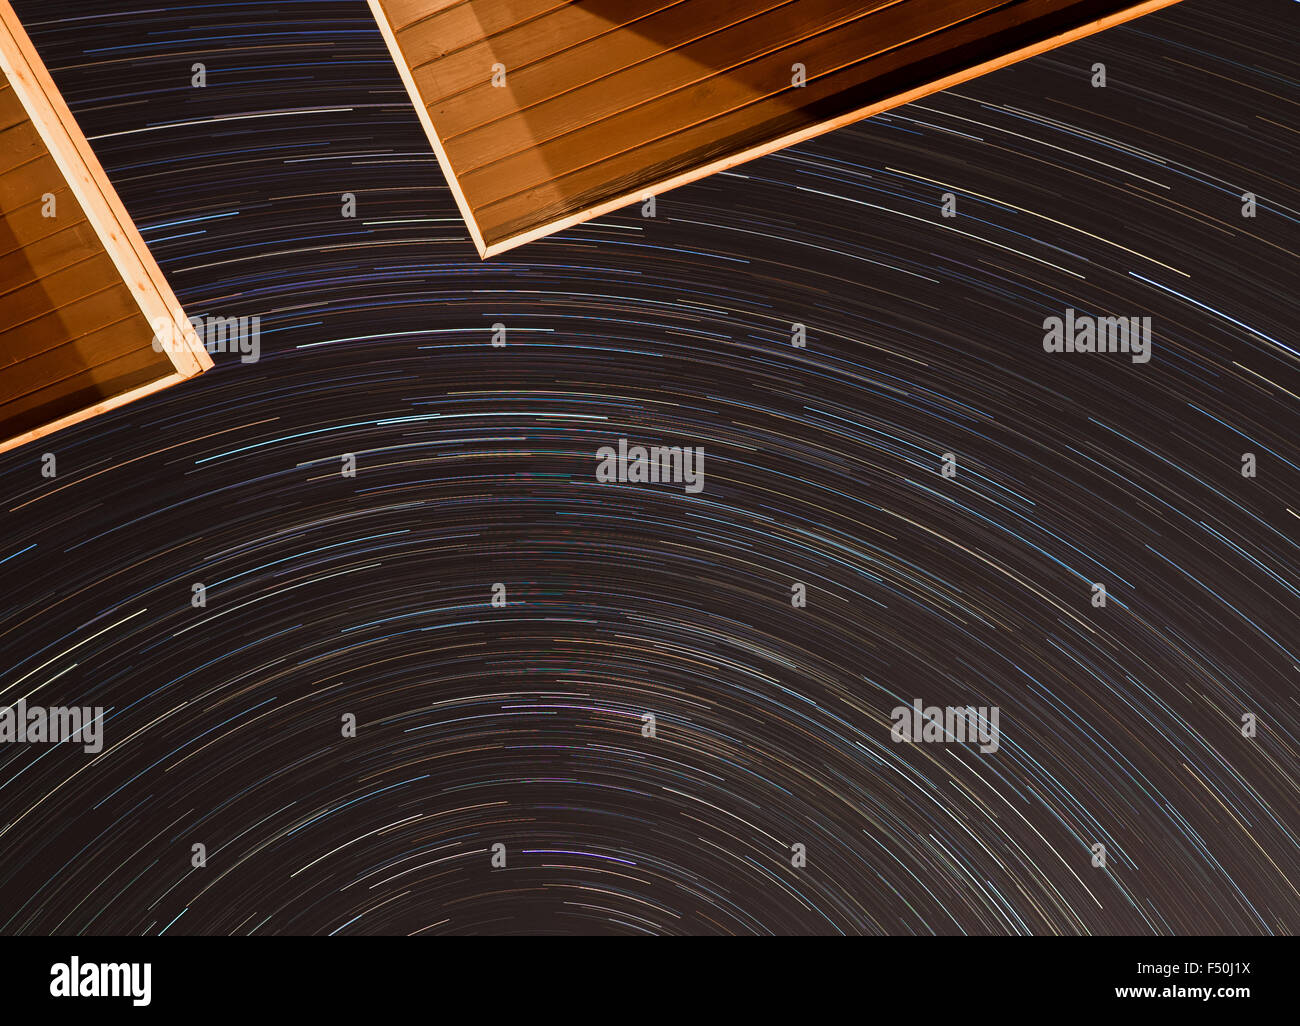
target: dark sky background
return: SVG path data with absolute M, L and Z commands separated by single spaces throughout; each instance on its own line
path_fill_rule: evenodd
M 1295 3 L 1194 0 L 661 197 L 653 221 L 631 208 L 480 263 L 367 6 L 359 1 L 173 4 L 16 0 L 14 6 L 189 315 L 261 316 L 261 361 L 222 354 L 206 376 L 0 457 L 0 702 L 106 707 L 105 747 L 0 745 L 0 932 L 8 934 L 927 933 L 1294 933 L 1300 925 L 1297 657 L 1300 391 Z M 595 483 L 596 449 L 618 441 L 704 446 L 706 488 Z M 1153 319 L 1154 357 L 1044 353 L 1042 321 L 1067 309 Z M 913 701 L 1000 707 L 1001 748 L 891 742 L 889 710 Z M 57 454 L 58 478 L 41 478 L 41 453 Z M 807 348 L 790 346 L 790 323 L 808 325 Z M 959 217 L 940 217 L 942 193 L 957 195 Z M 794 581 L 808 585 L 808 608 L 791 607 Z M 207 88 L 190 87 L 192 63 L 207 65 Z M 507 324 L 508 346 L 490 346 L 492 323 Z M 341 217 L 342 193 L 357 195 L 357 218 Z

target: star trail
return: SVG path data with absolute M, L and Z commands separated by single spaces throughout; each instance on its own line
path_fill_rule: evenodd
M 205 375 L 0 456 L 0 703 L 104 709 L 102 752 L 74 744 L 0 744 L 0 933 L 29 935 L 694 934 L 1293 934 L 1300 926 L 1300 552 L 1300 383 L 1295 4 L 1192 0 L 658 197 L 653 218 L 636 205 L 481 262 L 367 5 L 313 0 L 118 9 L 88 0 L 16 0 L 13 5 L 188 315 L 260 318 L 260 359 L 222 353 Z M 1043 322 L 1066 313 L 1152 319 L 1152 357 L 1044 351 Z M 924 704 L 1000 709 L 1000 746 L 895 742 L 890 710 Z M 597 479 L 598 451 L 621 441 L 706 453 L 704 488 Z

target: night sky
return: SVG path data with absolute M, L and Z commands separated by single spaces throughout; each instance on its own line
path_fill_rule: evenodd
M 480 262 L 368 8 L 360 1 L 141 5 L 81 0 L 14 0 L 16 10 L 188 314 L 261 318 L 261 360 L 223 354 L 208 374 L 0 457 L 0 702 L 105 707 L 105 746 L 0 744 L 0 934 L 1292 934 L 1300 927 L 1300 590 L 1300 355 L 1296 324 L 1299 129 L 1294 2 L 1193 0 L 660 197 L 653 220 L 634 207 Z M 1043 319 L 1065 312 L 1152 318 L 1153 358 L 1043 351 Z M 619 442 L 704 447 L 706 486 L 597 483 L 596 450 Z M 1001 748 L 891 741 L 891 708 L 923 703 L 999 707 Z

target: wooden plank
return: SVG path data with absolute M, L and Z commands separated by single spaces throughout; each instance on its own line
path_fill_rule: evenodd
M 39 280 L 39 274 L 32 265 L 47 267 L 57 272 L 88 260 L 85 252 L 94 246 L 96 238 L 87 220 L 61 227 L 38 239 L 27 241 L 9 253 L 0 253 L 0 282 L 17 289 Z
M 484 203 L 503 195 L 489 186 L 493 175 L 517 186 L 519 169 L 543 160 L 555 178 L 573 169 L 573 162 L 589 154 L 608 156 L 773 95 L 788 94 L 788 104 L 803 104 L 807 94 L 791 86 L 793 64 L 804 63 L 811 81 L 1007 4 L 1003 0 L 914 0 L 875 7 L 860 0 L 801 0 L 689 45 L 460 136 L 443 135 L 466 190 L 484 190 Z M 503 160 L 513 154 L 523 154 L 523 161 Z M 490 175 L 485 167 L 499 161 Z
M 1001 25 L 1021 20 L 1027 11 L 1052 5 L 1053 0 L 1030 0 L 1010 5 L 998 0 L 917 0 L 887 8 L 854 31 L 836 32 L 817 52 L 816 63 L 809 67 L 807 85 L 797 89 L 791 86 L 789 68 L 803 48 L 796 44 L 751 65 L 746 73 L 703 81 L 569 133 L 460 176 L 462 185 L 484 209 L 512 195 L 535 191 L 519 186 L 532 181 L 553 196 L 576 195 L 592 176 L 579 177 L 580 172 L 601 163 L 604 174 L 624 175 L 647 164 L 667 140 L 668 151 L 691 157 L 696 148 L 718 138 L 760 136 L 771 124 L 794 112 L 793 124 L 805 120 L 808 106 L 832 100 L 864 82 L 988 33 L 991 22 Z M 921 37 L 913 13 L 918 9 L 955 17 L 955 21 Z M 984 21 L 968 16 L 988 13 Z
M 72 196 L 75 204 L 75 197 L 53 158 L 47 151 L 23 165 L 0 175 L 0 216 L 7 218 L 15 211 L 34 204 L 39 205 L 45 192 L 54 193 L 62 206 L 65 196 Z M 33 194 L 33 183 L 38 184 L 44 183 L 44 192 Z
M 429 18 L 447 9 L 467 6 L 465 0 L 393 0 L 390 10 L 395 25 L 404 27 Z
M 120 330 L 122 325 L 131 321 L 135 313 L 130 305 L 131 297 L 121 284 L 106 292 L 83 298 L 78 304 L 84 309 L 94 307 L 100 326 L 74 340 L 46 349 L 3 368 L 4 393 L 0 397 L 4 409 L 16 400 L 83 373 L 92 373 L 102 366 L 132 353 L 146 352 L 156 361 L 168 362 L 165 354 L 154 353 L 150 345 L 141 343 L 135 333 Z M 114 321 L 111 314 L 115 310 L 126 310 L 126 315 Z
M 0 175 L 19 168 L 46 153 L 47 149 L 38 129 L 29 118 L 18 122 L 0 132 Z
M 44 271 L 37 280 L 0 293 L 0 336 L 51 313 L 62 318 L 66 308 L 74 307 L 83 300 L 111 291 L 121 295 L 123 314 L 135 314 L 136 308 L 128 289 L 116 278 L 111 260 L 105 252 L 88 253 L 75 262 L 62 268 Z M 121 316 L 112 318 L 113 322 L 121 321 Z M 0 280 L 0 289 L 8 284 Z
M 173 323 L 180 307 L 6 0 L 0 0 L 0 452 L 207 370 L 213 363 L 192 329 L 183 335 L 175 352 L 154 352 L 152 325 L 162 320 Z
M 23 107 L 15 91 L 5 83 L 0 90 L 0 133 L 28 119 L 27 111 Z
M 612 113 L 714 77 L 787 44 L 805 40 L 904 0 L 784 0 L 742 13 L 726 6 L 715 9 L 714 16 L 683 22 L 675 7 L 639 24 L 636 32 L 616 32 L 566 53 L 563 60 L 549 60 L 520 69 L 510 64 L 509 89 L 494 88 L 484 79 L 472 96 L 432 104 L 449 147 L 468 137 L 508 134 L 512 125 L 522 126 L 540 142 L 547 117 L 562 122 L 567 114 L 573 126 L 592 123 Z M 779 81 L 788 85 L 790 74 L 788 66 Z M 697 24 L 709 31 L 694 32 Z
M 24 246 L 8 254 L 0 254 L 0 285 L 13 287 L 0 297 L 0 304 L 9 296 L 40 279 L 29 262 L 29 257 L 43 265 L 53 268 L 55 273 L 80 265 L 94 258 L 85 256 L 85 248 L 93 244 L 95 238 L 86 221 L 78 225 L 73 225 L 58 231 L 47 237 Z M 4 363 L 4 354 L 0 352 L 0 364 Z
M 535 186 L 484 203 L 480 214 L 500 232 L 517 232 L 549 209 L 558 213 L 573 202 L 596 204 L 607 181 L 629 178 L 669 176 L 676 172 L 685 151 L 688 160 L 709 159 L 711 145 L 719 153 L 765 145 L 763 132 L 795 132 L 806 121 L 809 105 L 836 103 L 883 80 L 892 91 L 894 74 L 925 76 L 911 69 L 979 44 L 988 37 L 1026 29 L 1053 6 L 1055 0 L 1024 0 L 1016 4 L 1004 4 L 977 19 L 968 20 L 955 27 L 810 80 L 800 92 L 801 106 L 791 106 L 780 93 L 672 133 L 562 174 L 551 167 L 548 179 Z M 509 180 L 499 177 L 500 189 L 510 189 Z M 894 106 L 892 97 L 881 102 Z
M 657 30 L 681 36 L 703 35 L 714 28 L 745 21 L 755 3 L 767 8 L 794 0 L 748 0 L 747 4 L 710 5 L 704 9 L 693 3 L 694 18 L 682 18 L 680 8 L 691 0 L 646 0 L 644 13 L 624 13 L 625 21 L 613 21 L 606 8 L 628 8 L 627 0 L 603 0 L 599 3 L 566 4 L 522 25 L 516 25 L 447 53 L 447 39 L 434 19 L 399 34 L 399 41 L 423 92 L 432 105 L 470 89 L 481 89 L 475 102 L 502 105 L 501 114 L 513 109 L 510 99 L 517 91 L 520 75 L 527 70 L 587 75 L 591 58 L 609 61 L 630 45 L 640 44 L 647 51 L 660 52 L 673 45 L 670 39 L 649 38 Z M 497 62 L 508 68 L 512 79 L 509 91 L 491 88 L 492 68 Z M 487 110 L 484 121 L 500 115 Z M 460 111 L 461 104 L 449 109 Z
M 166 368 L 171 365 L 165 356 L 145 347 L 53 382 L 42 389 L 27 394 L 0 407 L 0 435 L 10 439 L 14 446 L 23 444 L 111 409 L 185 379 L 175 372 L 168 374 Z
M 119 333 L 126 341 L 127 349 L 151 345 L 151 333 L 142 335 L 139 314 L 129 290 L 119 281 L 107 288 L 81 297 L 61 308 L 54 308 L 11 327 L 4 332 L 3 361 L 0 365 L 0 403 L 31 390 L 18 371 L 27 361 L 44 353 L 65 347 L 108 326 L 121 326 Z M 83 359 L 87 366 L 94 366 L 93 350 Z M 115 356 L 121 351 L 115 348 L 107 356 Z
M 98 238 L 86 218 L 69 216 L 55 220 L 42 216 L 43 203 L 38 200 L 28 204 L 4 218 L 5 231 L 0 241 L 0 262 L 4 262 L 7 270 L 0 272 L 0 283 L 25 284 L 27 280 L 35 280 L 37 273 L 33 267 L 62 267 L 68 262 L 67 258 L 74 250 L 94 247 Z M 24 265 L 29 273 L 28 279 L 21 278 L 21 269 Z M 30 248 L 32 255 L 23 253 Z M 71 197 L 65 190 L 63 195 Z
M 517 26 L 523 25 L 548 12 L 564 6 L 572 0 L 494 0 L 490 3 L 462 0 L 458 3 L 447 3 L 442 0 L 386 0 L 385 6 L 389 13 L 394 31 L 404 33 L 423 29 L 426 38 L 441 39 L 438 55 L 449 53 Z
M 726 3 L 670 3 L 666 0 L 586 0 L 561 6 L 546 0 L 464 0 L 456 4 L 402 0 L 369 0 L 481 256 L 489 256 L 635 201 L 815 136 L 1174 3 L 1179 0 L 732 0 Z M 804 87 L 791 87 L 791 64 L 808 68 Z M 504 89 L 490 82 L 494 62 L 507 68 Z

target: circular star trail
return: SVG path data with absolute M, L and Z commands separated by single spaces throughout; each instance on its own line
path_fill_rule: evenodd
M 188 314 L 261 317 L 261 359 L 221 355 L 209 374 L 0 457 L 0 700 L 106 709 L 103 752 L 68 745 L 0 744 L 0 932 L 15 934 L 1070 934 L 1293 933 L 1300 925 L 1297 707 L 1300 382 L 1296 321 L 1297 136 L 1293 4 L 1191 1 L 660 197 L 653 220 L 634 207 L 480 263 L 375 24 L 359 2 L 234 3 L 113 12 L 88 0 L 17 0 L 16 9 Z M 704 448 L 705 487 L 596 483 L 596 450 L 619 441 Z M 1001 747 L 892 742 L 891 709 L 914 701 L 999 708 Z M 1043 351 L 1043 321 L 1065 312 L 1152 318 L 1152 358 Z M 58 477 L 41 477 L 42 453 L 57 454 Z

